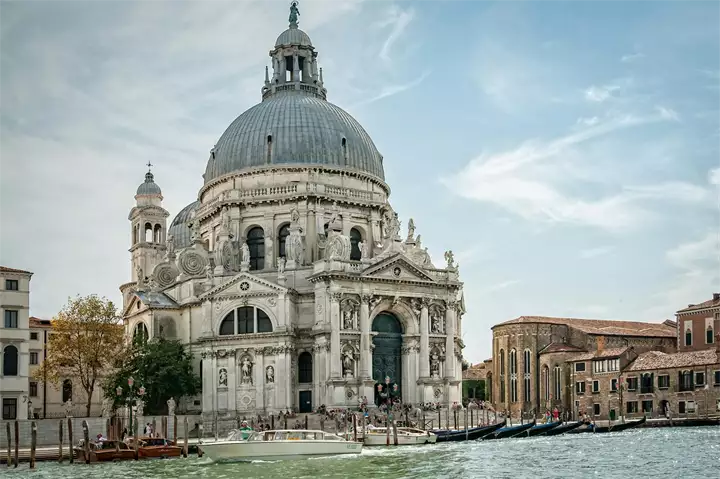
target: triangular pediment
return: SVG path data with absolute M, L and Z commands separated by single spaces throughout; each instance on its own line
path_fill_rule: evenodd
M 401 281 L 405 280 L 414 281 L 435 282 L 435 279 L 428 274 L 401 253 L 397 254 L 383 260 L 378 263 L 367 268 L 362 272 L 362 276 L 375 278 L 390 279 Z
M 217 297 L 228 296 L 268 294 L 273 294 L 286 293 L 288 289 L 248 273 L 243 272 L 214 287 L 200 296 L 199 299 L 203 300 Z
M 135 293 L 132 293 L 129 299 L 128 303 L 123 312 L 123 317 L 129 316 L 133 309 L 137 309 L 137 308 L 138 303 L 142 303 Z

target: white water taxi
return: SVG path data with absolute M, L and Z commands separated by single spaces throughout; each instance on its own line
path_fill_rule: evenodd
M 432 432 L 414 428 L 402 427 L 397 427 L 397 433 L 398 445 L 409 445 L 434 444 L 437 440 L 437 436 Z M 388 444 L 387 427 L 372 427 L 367 429 L 363 442 L 366 446 L 384 446 Z M 394 435 L 391 427 L 389 438 L 389 444 L 394 446 Z
M 215 462 L 251 461 L 256 460 L 277 460 L 292 459 L 315 456 L 328 456 L 344 454 L 361 454 L 363 443 L 347 441 L 335 434 L 316 430 L 272 430 L 251 433 L 247 439 L 242 439 L 240 431 L 234 431 L 223 441 L 204 443 L 198 446 Z

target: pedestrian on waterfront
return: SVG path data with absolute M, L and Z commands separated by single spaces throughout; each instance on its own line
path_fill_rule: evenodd
M 121 441 L 124 441 L 125 438 L 128 434 L 127 428 L 124 428 L 121 435 Z

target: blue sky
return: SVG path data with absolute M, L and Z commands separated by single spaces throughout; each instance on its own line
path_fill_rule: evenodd
M 452 2 L 310 1 L 302 1 L 300 23 L 317 48 L 330 101 L 348 110 L 365 126 L 383 155 L 392 201 L 405 226 L 410 216 L 438 264 L 445 249 L 453 249 L 460 263 L 468 310 L 463 323 L 466 359 L 476 362 L 491 355 L 491 325 L 521 315 L 549 315 L 631 320 L 663 321 L 688 303 L 702 301 L 720 288 L 718 233 L 720 51 L 718 2 Z M 234 118 L 259 100 L 268 51 L 287 23 L 287 1 L 221 2 L 3 2 L 1 19 L 0 206 L 0 263 L 34 271 L 30 313 L 47 318 L 56 313 L 70 295 L 98 293 L 119 301 L 118 285 L 130 280 L 128 213 L 149 159 L 172 216 L 196 198 L 210 148 Z

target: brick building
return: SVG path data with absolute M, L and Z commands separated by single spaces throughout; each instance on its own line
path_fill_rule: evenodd
M 622 416 L 675 417 L 693 417 L 719 414 L 720 408 L 720 294 L 715 293 L 712 299 L 676 312 L 677 322 L 650 323 L 525 316 L 493 326 L 493 365 L 487 374 L 490 396 L 496 408 L 509 411 L 513 416 L 537 414 L 556 407 L 576 417 L 585 413 L 599 420 L 614 420 Z
M 630 349 L 636 354 L 651 350 L 657 350 L 671 352 L 675 351 L 676 331 L 675 322 L 653 323 L 531 316 L 522 316 L 493 327 L 493 347 L 492 372 L 487 373 L 491 383 L 492 400 L 497 410 L 508 410 L 513 417 L 519 417 L 520 413 L 532 414 L 556 407 L 569 412 L 577 399 L 574 393 L 576 378 L 572 360 L 590 354 L 595 355 L 618 354 L 613 357 L 602 356 L 603 360 L 616 359 Z M 609 366 L 619 373 L 619 366 L 613 361 Z

